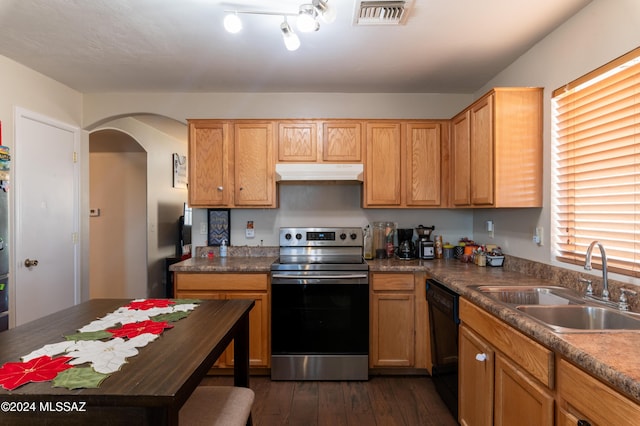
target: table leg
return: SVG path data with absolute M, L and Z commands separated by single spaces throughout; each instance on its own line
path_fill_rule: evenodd
M 234 338 L 234 385 L 240 387 L 249 387 L 249 314 L 248 312 L 238 321 L 237 328 L 237 332 Z

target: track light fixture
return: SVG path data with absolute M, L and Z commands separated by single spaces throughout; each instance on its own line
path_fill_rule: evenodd
M 299 49 L 300 44 L 300 40 L 287 21 L 287 17 L 295 17 L 297 29 L 301 32 L 312 32 L 320 30 L 320 24 L 319 19 L 326 23 L 332 23 L 336 18 L 336 9 L 328 4 L 328 0 L 305 0 L 312 2 L 300 5 L 297 13 L 291 12 L 280 12 L 237 10 L 228 11 L 224 21 L 224 27 L 228 33 L 238 33 L 242 28 L 242 23 L 238 15 L 244 14 L 282 16 L 284 19 L 280 26 L 286 48 L 291 51 Z

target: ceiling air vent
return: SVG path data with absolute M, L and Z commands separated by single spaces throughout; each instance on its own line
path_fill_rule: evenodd
M 408 4 L 411 1 L 378 1 L 372 0 L 370 1 L 362 1 L 356 2 L 355 21 L 355 25 L 399 25 L 405 23 L 408 13 Z

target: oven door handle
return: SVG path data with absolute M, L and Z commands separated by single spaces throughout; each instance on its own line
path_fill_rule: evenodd
M 272 274 L 272 278 L 289 279 L 355 279 L 366 278 L 369 276 L 366 274 L 342 274 L 328 275 L 330 274 L 322 275 L 315 275 L 293 274 L 280 274 L 276 273 Z

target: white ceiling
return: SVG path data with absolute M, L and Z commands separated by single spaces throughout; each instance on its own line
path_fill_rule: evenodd
M 588 4 L 592 0 L 413 0 L 406 25 L 396 26 L 353 26 L 353 19 L 356 0 L 328 0 L 337 8 L 338 18 L 333 24 L 323 24 L 319 32 L 299 34 L 302 45 L 295 53 L 285 49 L 279 28 L 281 16 L 241 15 L 245 28 L 238 34 L 227 34 L 222 25 L 225 9 L 297 12 L 299 5 L 312 0 L 240 0 L 236 2 L 208 0 L 1 0 L 0 5 L 0 54 L 51 77 L 81 92 L 286 92 L 473 93 L 551 31 Z M 289 18 L 292 26 L 295 31 L 295 18 Z

